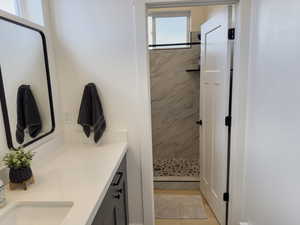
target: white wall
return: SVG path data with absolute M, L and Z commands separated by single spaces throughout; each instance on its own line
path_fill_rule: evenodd
M 299 70 L 300 48 L 299 40 L 300 30 L 299 22 L 300 18 L 299 10 L 300 4 L 298 0 L 283 1 L 273 0 L 253 0 L 252 20 L 251 63 L 249 93 L 247 144 L 246 203 L 245 214 L 251 225 L 299 225 L 300 193 L 300 184 L 299 177 L 300 165 L 299 161 L 300 157 L 300 137 L 300 122 L 299 118 L 300 112 L 300 91 L 299 87 L 300 81 Z
M 224 5 L 213 5 L 211 6 L 206 6 L 205 8 L 206 18 L 207 20 L 213 17 L 223 10 L 225 6 L 226 7 L 228 6 Z
M 127 129 L 129 141 L 128 166 L 129 202 L 131 223 L 142 223 L 142 216 L 140 154 L 140 149 L 139 142 L 140 136 L 137 129 L 140 126 L 138 118 L 139 110 L 137 106 L 138 102 L 137 81 L 135 43 L 134 9 L 132 0 L 111 0 L 107 1 L 91 0 L 88 2 L 81 0 L 75 0 L 71 2 L 68 0 L 51 0 L 51 6 L 52 20 L 54 31 L 56 35 L 56 51 L 57 67 L 60 81 L 63 111 L 65 119 L 65 134 L 80 135 L 83 137 L 82 129 L 77 125 L 77 118 L 84 86 L 89 82 L 94 82 L 98 87 L 101 97 L 108 127 L 107 132 L 114 132 Z M 66 138 L 67 142 L 73 140 Z M 74 135 L 72 139 L 77 138 Z
M 135 0 L 135 28 L 136 32 L 135 32 L 137 59 L 138 87 L 139 98 L 138 103 L 139 103 L 138 107 L 139 117 L 137 117 L 140 125 L 139 128 L 139 133 L 141 152 L 141 164 L 143 195 L 143 203 L 144 221 L 144 225 L 154 225 L 154 215 L 153 192 L 153 165 L 152 142 L 152 127 L 151 118 L 150 83 L 150 76 L 149 59 L 147 33 L 146 11 L 146 7 L 145 0 Z
M 239 2 L 239 0 L 145 0 L 147 4 L 152 7 L 160 7 L 158 8 L 165 7 L 181 7 L 183 2 L 186 7 L 190 6 L 201 5 L 205 6 L 210 5 L 215 5 L 222 4 L 220 5 L 229 4 L 235 4 Z

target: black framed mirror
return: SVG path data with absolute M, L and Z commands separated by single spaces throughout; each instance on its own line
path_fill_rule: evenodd
M 0 98 L 8 148 L 15 149 L 28 146 L 44 138 L 54 132 L 55 128 L 55 120 L 51 84 L 48 56 L 46 39 L 44 33 L 38 29 L 0 16 Z

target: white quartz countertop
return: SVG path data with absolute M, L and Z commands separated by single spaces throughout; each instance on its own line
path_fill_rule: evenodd
M 63 147 L 60 152 L 54 157 L 47 158 L 42 166 L 33 166 L 33 171 L 36 183 L 30 186 L 27 191 L 21 190 L 11 191 L 7 190 L 6 194 L 7 198 L 7 206 L 14 203 L 23 201 L 54 202 L 66 201 L 67 202 L 73 202 L 73 206 L 61 225 L 90 225 L 93 221 L 95 215 L 102 202 L 112 180 L 114 175 L 118 168 L 127 150 L 127 143 L 117 143 L 115 144 L 105 144 L 98 146 L 91 146 Z

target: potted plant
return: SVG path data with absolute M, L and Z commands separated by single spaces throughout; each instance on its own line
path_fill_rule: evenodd
M 22 183 L 28 180 L 33 177 L 32 171 L 30 166 L 34 155 L 35 154 L 31 151 L 27 151 L 22 148 L 19 148 L 19 149 L 11 151 L 4 156 L 3 160 L 5 164 L 9 169 L 10 167 L 9 176 L 11 183 L 16 183 L 14 184 Z

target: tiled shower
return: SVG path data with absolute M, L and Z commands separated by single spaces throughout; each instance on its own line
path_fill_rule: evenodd
M 158 49 L 150 50 L 151 95 L 152 105 L 152 122 L 154 175 L 156 180 L 167 181 L 186 180 L 197 179 L 199 176 L 199 127 L 196 123 L 199 119 L 200 71 L 190 72 L 185 71 L 189 69 L 197 69 L 199 65 L 200 53 L 200 45 L 195 45 L 189 48 Z M 192 32 L 192 41 L 198 41 L 197 36 L 197 32 Z

